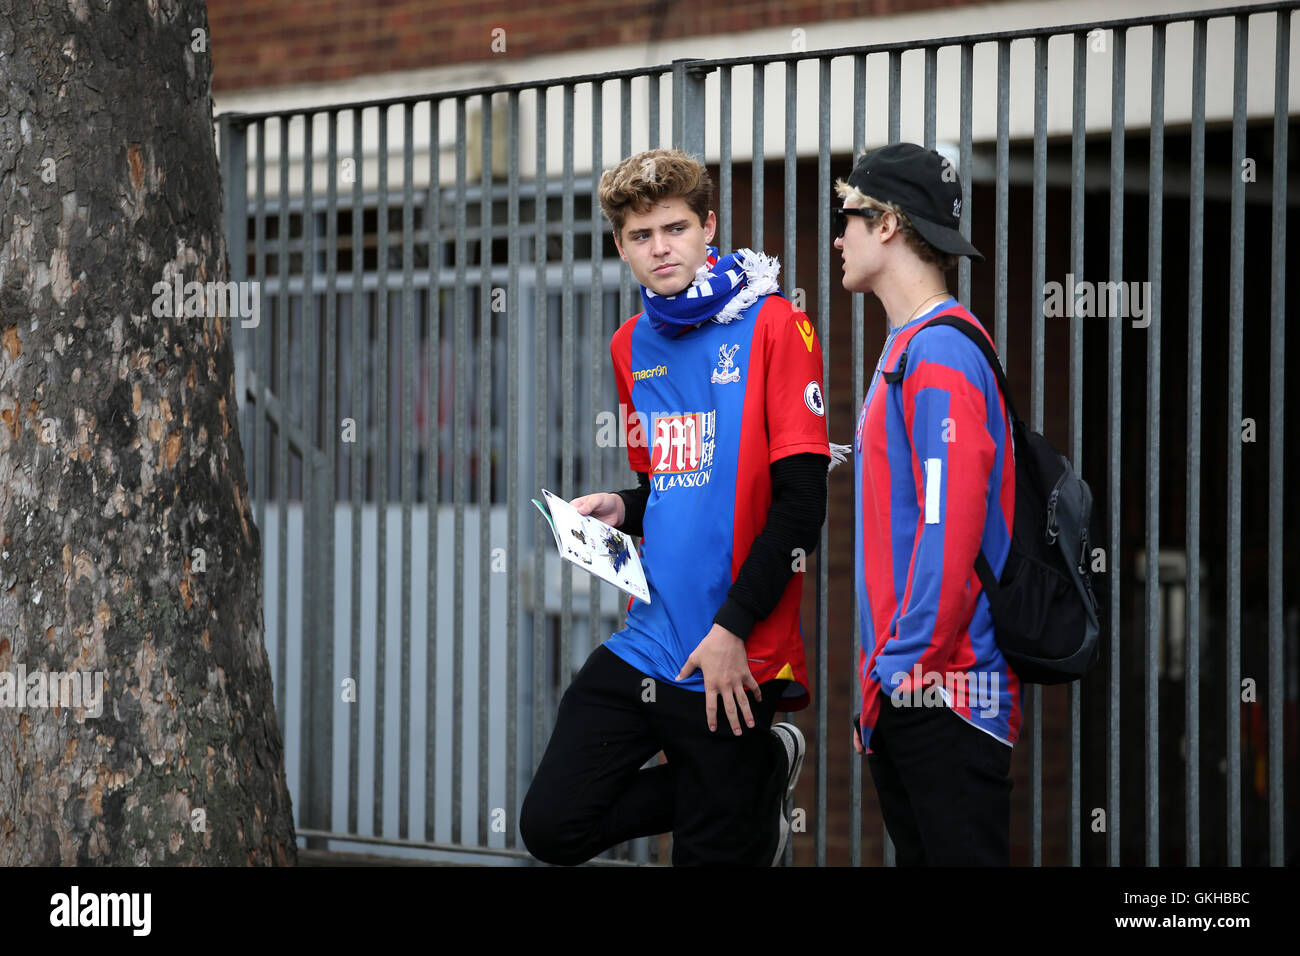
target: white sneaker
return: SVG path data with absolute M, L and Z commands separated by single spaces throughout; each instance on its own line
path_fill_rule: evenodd
M 788 838 L 790 826 L 785 816 L 785 803 L 792 797 L 803 762 L 806 750 L 806 742 L 800 730 L 790 722 L 779 722 L 771 726 L 771 732 L 783 746 L 785 752 L 787 767 L 786 787 L 778 807 L 779 838 L 772 863 L 773 867 L 781 860 Z

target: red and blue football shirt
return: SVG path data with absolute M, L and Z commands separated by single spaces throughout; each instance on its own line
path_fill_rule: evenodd
M 626 321 L 612 337 L 611 351 L 620 400 L 626 408 L 628 459 L 633 471 L 649 473 L 651 486 L 643 522 L 641 557 L 652 602 L 631 601 L 626 626 L 605 642 L 608 649 L 645 674 L 703 693 L 703 675 L 697 669 L 685 682 L 674 681 L 687 659 L 707 634 L 755 540 L 764 527 L 771 502 L 770 464 L 784 457 L 808 452 L 829 456 L 822 383 L 822 353 L 810 319 L 779 294 L 765 295 L 730 324 L 706 322 L 671 338 L 652 329 L 643 313 Z M 809 689 L 799 618 L 802 575 L 793 575 L 773 613 L 756 623 L 745 643 L 751 672 L 758 683 L 777 678 L 790 680 L 781 709 L 794 710 L 808 705 Z
M 963 719 L 1010 746 L 1016 741 L 1022 720 L 1022 686 L 997 647 L 989 605 L 973 566 L 981 547 L 996 575 L 1000 574 L 1009 552 L 1014 513 L 1015 483 L 1014 456 L 1009 418 L 994 375 L 980 349 L 956 328 L 938 326 L 916 334 L 928 320 L 949 312 L 983 329 L 969 312 L 951 297 L 926 314 L 891 331 L 859 417 L 855 445 L 855 572 L 860 623 L 861 737 L 866 748 L 886 696 L 909 706 L 947 706 Z M 886 384 L 881 371 L 896 371 L 902 353 L 908 353 L 901 383 Z

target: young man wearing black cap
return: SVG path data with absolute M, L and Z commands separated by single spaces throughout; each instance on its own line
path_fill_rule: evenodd
M 931 319 L 948 314 L 983 327 L 947 290 L 944 275 L 961 255 L 984 259 L 960 233 L 961 184 L 951 163 L 932 150 L 901 142 L 864 154 L 836 188 L 844 204 L 836 216 L 845 290 L 875 294 L 887 313 L 889 331 L 858 420 L 855 445 L 855 571 L 861 630 L 861 713 L 854 718 L 854 748 L 866 754 L 899 865 L 1004 865 L 1009 864 L 1010 762 L 1022 715 L 1021 685 L 996 645 L 992 618 L 974 564 L 981 547 L 998 575 L 1009 551 L 1016 489 L 1010 421 L 992 370 L 977 345 L 955 328 L 939 325 L 920 332 Z

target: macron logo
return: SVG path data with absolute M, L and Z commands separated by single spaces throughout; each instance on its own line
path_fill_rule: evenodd
M 50 925 L 58 927 L 111 927 L 127 926 L 132 927 L 134 936 L 146 936 L 150 934 L 151 920 L 151 893 L 97 893 L 80 894 L 78 886 L 72 885 L 70 894 L 60 893 L 51 896 L 52 910 L 50 916 Z

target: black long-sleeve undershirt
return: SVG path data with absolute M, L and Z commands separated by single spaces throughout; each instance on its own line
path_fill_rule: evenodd
M 779 602 L 797 563 L 799 548 L 806 557 L 816 550 L 826 513 L 828 455 L 802 453 L 785 457 L 770 465 L 772 500 L 764 527 L 754 540 L 723 605 L 713 621 L 745 640 L 758 620 L 768 617 Z M 641 537 L 644 514 L 650 492 L 649 473 L 638 472 L 639 487 L 617 492 L 624 501 L 625 519 L 619 530 Z

